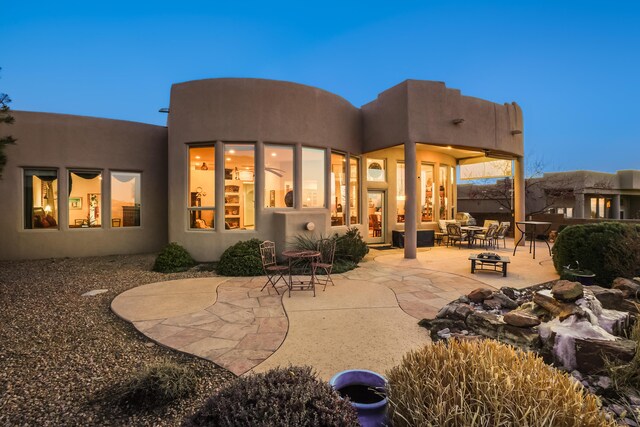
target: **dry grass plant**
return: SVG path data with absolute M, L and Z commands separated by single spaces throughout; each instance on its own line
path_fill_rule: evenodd
M 615 388 L 620 391 L 623 391 L 627 389 L 636 390 L 640 390 L 640 350 L 640 321 L 636 321 L 630 333 L 630 339 L 636 342 L 636 352 L 633 358 L 630 362 L 621 365 L 620 362 L 611 360 L 606 360 L 606 367 L 609 375 L 613 382 Z
M 440 342 L 406 354 L 401 363 L 387 373 L 390 385 L 389 400 L 393 426 L 522 426 L 614 426 L 601 409 L 597 396 L 589 394 L 566 374 L 545 364 L 542 359 L 532 353 L 521 351 L 492 340 L 474 341 L 461 341 L 453 340 L 447 343 Z

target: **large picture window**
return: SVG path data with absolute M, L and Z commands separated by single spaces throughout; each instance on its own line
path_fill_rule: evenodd
M 349 180 L 349 201 L 350 223 L 351 225 L 356 224 L 360 224 L 360 199 L 359 195 L 360 169 L 360 161 L 358 158 L 350 157 Z
M 265 145 L 264 152 L 265 169 L 264 204 L 265 208 L 272 208 L 293 207 L 293 197 L 294 193 L 293 188 L 293 170 L 294 150 L 294 146 Z
M 325 207 L 325 202 L 324 198 L 325 190 L 325 150 L 305 147 L 302 147 L 302 207 Z
M 405 204 L 406 200 L 405 187 L 405 164 L 398 161 L 396 169 L 396 193 L 397 221 L 399 223 L 405 223 Z
M 347 193 L 346 172 L 346 157 L 344 154 L 336 153 L 331 153 L 331 200 L 331 225 L 333 226 L 346 225 L 346 220 Z
M 58 172 L 55 170 L 37 169 L 24 169 L 24 229 L 43 229 L 58 228 Z
M 252 144 L 225 144 L 225 160 L 224 164 L 225 172 L 225 204 L 224 208 L 225 218 L 225 229 L 239 230 L 242 229 L 255 229 L 255 146 Z
M 136 227 L 141 225 L 140 213 L 141 207 L 141 174 L 133 172 L 111 172 L 111 223 L 112 227 Z
M 215 148 L 212 146 L 204 147 L 189 147 L 189 181 L 188 185 L 189 191 L 188 205 L 189 217 L 189 225 L 190 229 L 214 229 L 215 203 Z
M 102 187 L 102 171 L 89 171 L 69 170 L 68 193 L 68 223 L 70 228 L 94 228 L 101 227 L 103 214 L 101 191 Z
M 430 222 L 434 221 L 433 211 L 434 209 L 434 195 L 435 191 L 434 172 L 434 166 L 430 164 L 422 164 L 420 172 L 420 183 L 421 187 L 420 191 L 421 197 L 420 204 L 421 202 L 421 221 L 426 222 Z

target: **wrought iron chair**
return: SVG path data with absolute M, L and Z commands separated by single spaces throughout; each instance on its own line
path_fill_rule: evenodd
M 325 239 L 318 240 L 317 245 L 317 249 L 320 254 L 319 260 L 311 264 L 316 280 L 320 283 L 324 285 L 323 291 L 326 290 L 326 287 L 329 282 L 335 286 L 335 284 L 331 277 L 331 273 L 333 265 L 336 245 L 336 239 Z M 319 268 L 327 278 L 322 279 L 318 279 L 317 272 Z
M 271 241 L 264 241 L 260 246 L 261 259 L 264 273 L 267 277 L 267 281 L 261 289 L 262 292 L 270 283 L 279 295 L 276 285 L 281 279 L 289 289 L 289 286 L 284 275 L 289 273 L 289 267 L 285 266 L 277 265 L 275 243 Z
M 457 240 L 459 243 L 459 247 L 460 249 L 463 241 L 468 241 L 469 237 L 467 233 L 463 233 L 459 224 L 447 224 L 447 232 L 448 236 L 447 241 L 447 245 L 448 247 L 450 242 L 454 247 Z
M 476 240 L 481 241 L 481 245 L 491 246 L 495 246 L 495 237 L 497 233 L 498 229 L 498 225 L 494 223 L 490 224 L 486 232 L 482 234 L 478 234 L 474 236 L 474 244 Z
M 502 240 L 503 242 L 504 248 L 506 248 L 506 235 L 510 227 L 510 222 L 502 222 L 495 236 L 496 244 L 496 245 L 499 249 L 499 241 Z

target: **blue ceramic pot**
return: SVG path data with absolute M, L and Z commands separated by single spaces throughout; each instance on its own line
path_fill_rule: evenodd
M 357 411 L 359 423 L 364 427 L 381 427 L 387 425 L 387 409 L 388 405 L 387 392 L 387 380 L 381 375 L 375 372 L 367 370 L 346 370 L 334 375 L 328 383 L 343 396 L 348 396 L 352 405 Z

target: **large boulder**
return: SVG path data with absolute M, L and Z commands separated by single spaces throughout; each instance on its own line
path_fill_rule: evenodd
M 576 369 L 583 373 L 595 373 L 601 371 L 605 366 L 605 360 L 623 362 L 630 362 L 634 357 L 636 350 L 636 345 L 635 341 L 620 338 L 613 341 L 590 339 L 585 339 L 575 338 L 576 360 Z
M 478 288 L 473 290 L 466 296 L 468 297 L 470 301 L 477 303 L 481 303 L 486 299 L 490 298 L 493 293 L 493 291 L 489 289 L 485 288 Z
M 503 318 L 504 322 L 512 326 L 524 328 L 534 327 L 541 323 L 540 319 L 533 313 L 529 311 L 523 310 L 514 310 L 504 315 Z
M 514 309 L 518 307 L 518 304 L 510 297 L 505 294 L 501 291 L 502 292 L 496 292 L 493 296 L 492 298 L 500 301 L 502 307 L 506 309 Z
M 628 312 L 633 315 L 637 315 L 640 311 L 638 304 L 632 301 L 626 300 L 624 297 L 624 292 L 620 289 L 609 289 L 594 285 L 589 287 L 594 295 L 605 309 L 624 311 Z
M 443 319 L 460 320 L 465 321 L 468 315 L 469 315 L 475 311 L 473 307 L 468 304 L 456 302 L 453 302 L 446 305 L 440 310 L 436 316 L 436 318 Z
M 466 323 L 469 329 L 478 334 L 490 338 L 499 340 L 523 349 L 530 350 L 536 349 L 540 343 L 540 339 L 538 334 L 535 330 L 511 326 L 505 323 L 499 316 L 490 313 L 476 312 L 468 316 Z
M 581 309 L 574 304 L 572 304 L 561 302 L 549 295 L 544 291 L 539 291 L 534 294 L 533 298 L 533 302 L 547 311 L 554 317 L 558 317 L 563 320 L 574 314 L 583 314 Z
M 583 286 L 578 282 L 574 282 L 566 280 L 559 280 L 552 286 L 551 292 L 554 298 L 560 301 L 571 302 L 575 301 L 583 296 Z
M 623 278 L 617 278 L 613 281 L 612 288 L 617 289 L 622 290 L 624 298 L 640 299 L 640 283 L 634 280 Z

